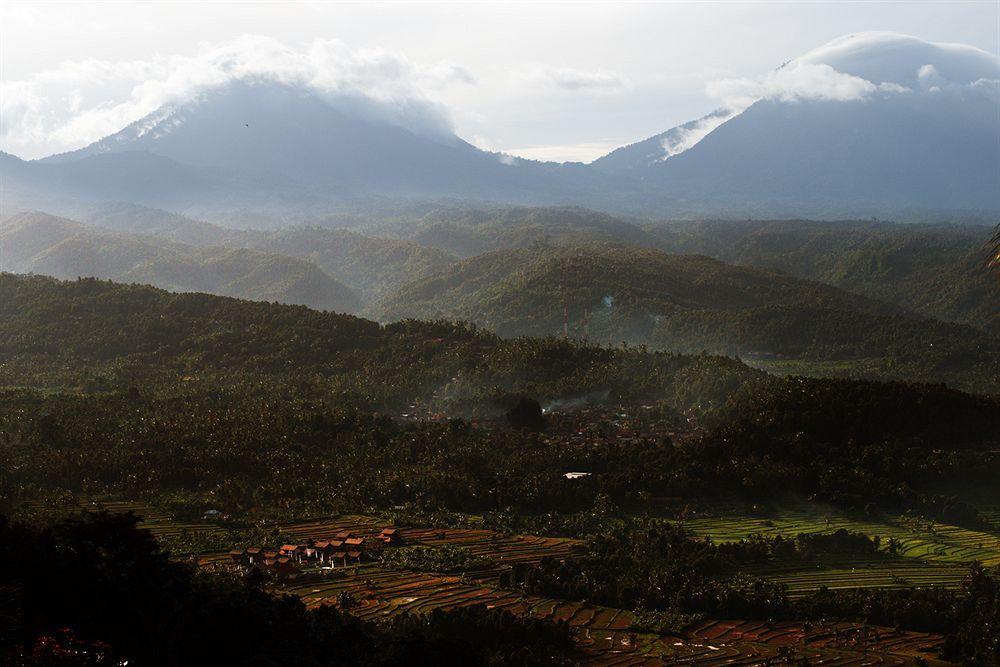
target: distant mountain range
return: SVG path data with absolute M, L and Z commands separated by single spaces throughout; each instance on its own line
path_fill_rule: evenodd
M 816 216 L 958 210 L 1000 211 L 1000 113 L 1000 58 L 969 47 L 935 44 L 891 33 L 866 33 L 842 38 L 781 66 L 712 114 L 615 151 L 589 165 L 542 163 L 483 151 L 444 130 L 408 127 L 332 103 L 317 91 L 268 80 L 239 80 L 205 91 L 188 101 L 167 106 L 80 150 L 29 162 L 0 153 L 5 212 L 34 208 L 79 214 L 111 202 L 126 202 L 213 217 L 238 209 L 276 214 L 327 212 L 359 200 L 456 198 L 460 200 L 524 204 L 575 204 L 602 210 L 652 216 L 698 214 L 802 214 Z

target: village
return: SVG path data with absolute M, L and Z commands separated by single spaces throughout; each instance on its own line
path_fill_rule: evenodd
M 293 544 L 284 544 L 276 548 L 256 546 L 232 549 L 228 552 L 230 563 L 245 573 L 255 569 L 282 582 L 294 580 L 311 571 L 331 570 L 372 560 L 385 548 L 403 545 L 402 536 L 398 528 L 384 528 L 377 535 L 367 536 L 358 535 L 356 531 L 346 530 L 338 532 L 332 539 L 308 540 Z

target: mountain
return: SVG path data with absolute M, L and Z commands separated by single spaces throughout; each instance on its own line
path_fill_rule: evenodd
M 413 282 L 364 312 L 379 320 L 448 318 L 473 322 L 505 336 L 567 334 L 613 345 L 624 341 L 660 349 L 692 353 L 703 350 L 755 359 L 767 364 L 781 359 L 817 363 L 812 372 L 858 374 L 870 376 L 958 382 L 962 386 L 998 389 L 995 372 L 1000 371 L 1000 340 L 972 328 L 915 317 L 897 307 L 775 271 L 728 265 L 703 256 L 669 255 L 659 251 L 626 247 L 538 247 L 501 251 L 468 259 L 424 280 Z
M 0 154 L 0 175 L 6 186 L 2 213 L 34 208 L 80 217 L 80 211 L 117 202 L 162 208 L 188 215 L 226 217 L 234 210 L 270 217 L 324 214 L 365 201 L 454 199 L 481 204 L 571 205 L 651 217 L 711 214 L 829 217 L 959 211 L 1000 211 L 1000 152 L 995 149 L 1000 131 L 1000 58 L 972 47 L 931 43 L 893 33 L 863 33 L 844 37 L 794 59 L 760 79 L 723 82 L 718 88 L 727 94 L 719 110 L 614 152 L 589 165 L 544 163 L 484 151 L 459 138 L 444 122 L 393 116 L 364 95 L 332 94 L 308 86 L 248 77 L 204 89 L 193 97 L 163 106 L 117 132 L 79 150 L 29 162 Z
M 305 180 L 347 192 L 365 186 L 367 179 L 376 174 L 384 185 L 425 189 L 439 184 L 440 167 L 475 169 L 487 161 L 482 152 L 450 134 L 416 133 L 402 127 L 345 112 L 308 88 L 260 80 L 245 80 L 210 89 L 184 103 L 165 106 L 116 133 L 77 151 L 46 158 L 45 163 L 66 163 L 90 156 L 144 151 L 199 168 L 213 168 L 288 182 Z M 493 159 L 498 171 L 503 166 Z
M 0 177 L 4 185 L 4 195 L 0 200 L 0 216 L 37 208 L 78 213 L 94 202 L 129 201 L 165 208 L 181 209 L 195 202 L 222 202 L 223 177 L 207 174 L 163 156 L 141 151 L 124 152 L 93 155 L 65 162 L 24 161 L 12 155 L 0 152 Z
M 783 65 L 748 92 L 758 98 L 739 114 L 725 110 L 614 152 L 592 163 L 595 168 L 609 173 L 630 174 L 661 193 L 676 197 L 686 208 L 706 210 L 767 210 L 789 212 L 808 210 L 814 215 L 835 211 L 866 211 L 920 209 L 1000 209 L 1000 190 L 997 186 L 1000 158 L 995 139 L 1000 135 L 1000 57 L 970 47 L 930 43 L 894 33 L 864 33 L 841 38 Z
M 360 300 L 351 290 L 308 262 L 276 254 L 238 248 L 196 247 L 144 236 L 103 231 L 72 221 L 40 213 L 17 214 L 0 224 L 0 270 L 21 273 L 35 273 L 61 278 L 96 277 L 126 282 L 152 284 L 172 291 L 203 292 L 259 300 L 308 305 L 341 312 L 354 312 L 360 308 Z
M 187 166 L 203 179 L 213 202 L 245 199 L 258 207 L 267 204 L 306 209 L 313 203 L 327 204 L 365 195 L 390 195 L 394 197 L 467 197 L 549 201 L 569 198 L 575 192 L 586 197 L 585 187 L 593 180 L 582 165 L 541 164 L 485 152 L 457 137 L 446 128 L 427 123 L 416 127 L 396 123 L 371 109 L 371 101 L 331 97 L 308 87 L 260 79 L 245 79 L 208 89 L 185 102 L 164 106 L 118 132 L 81 149 L 39 160 L 52 171 L 107 155 L 150 154 Z M 146 204 L 149 197 L 120 197 L 125 201 Z

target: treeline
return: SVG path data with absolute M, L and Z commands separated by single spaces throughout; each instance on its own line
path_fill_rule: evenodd
M 0 627 L 0 663 L 11 665 L 172 665 L 184 664 L 273 665 L 294 663 L 380 665 L 402 664 L 558 665 L 574 663 L 575 648 L 567 626 L 480 608 L 401 617 L 377 627 L 328 606 L 310 610 L 296 596 L 274 596 L 263 589 L 263 579 L 250 575 L 243 579 L 198 574 L 189 566 L 170 560 L 147 531 L 137 529 L 134 516 L 95 514 L 81 520 L 66 521 L 44 530 L 0 520 L 0 553 L 4 553 L 0 577 L 0 595 L 5 595 L 5 624 Z

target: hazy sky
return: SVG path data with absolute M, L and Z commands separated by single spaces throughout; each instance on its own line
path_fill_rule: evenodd
M 309 67 L 344 88 L 354 88 L 393 100 L 420 98 L 444 110 L 458 135 L 482 147 L 534 158 L 585 161 L 709 112 L 719 103 L 705 91 L 710 82 L 728 78 L 761 76 L 778 65 L 844 34 L 872 30 L 892 30 L 939 42 L 963 42 L 1000 55 L 1000 1 L 896 2 L 509 3 L 497 4 L 447 3 L 53 2 L 0 0 L 0 148 L 28 159 L 85 145 L 124 126 L 205 76 L 205 64 L 254 70 Z

